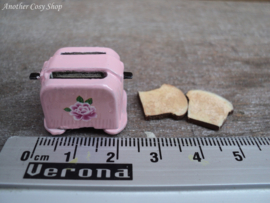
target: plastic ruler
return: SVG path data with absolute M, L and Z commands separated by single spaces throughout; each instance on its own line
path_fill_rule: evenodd
M 16 136 L 8 139 L 0 154 L 0 202 L 81 202 L 184 202 L 270 202 L 270 137 L 230 137 L 208 138 L 113 138 L 91 137 L 22 137 Z

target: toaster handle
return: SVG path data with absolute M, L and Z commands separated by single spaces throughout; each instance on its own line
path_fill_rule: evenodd
M 40 73 L 31 73 L 29 77 L 30 80 L 36 80 L 40 78 Z
M 133 75 L 132 72 L 124 72 L 124 79 L 132 79 Z

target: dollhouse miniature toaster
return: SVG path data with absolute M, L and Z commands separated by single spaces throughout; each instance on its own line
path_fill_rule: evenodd
M 132 73 L 128 72 L 124 72 L 124 65 L 120 60 L 119 55 L 113 50 L 109 48 L 97 47 L 69 47 L 59 49 L 49 60 L 45 62 L 40 74 L 38 73 L 30 73 L 30 79 L 41 79 L 41 84 L 40 97 L 44 115 L 44 127 L 53 135 L 58 135 L 64 133 L 66 129 L 73 129 L 87 127 L 92 127 L 96 129 L 104 129 L 105 132 L 112 135 L 117 134 L 123 130 L 127 123 L 127 96 L 123 86 L 123 79 L 132 79 Z

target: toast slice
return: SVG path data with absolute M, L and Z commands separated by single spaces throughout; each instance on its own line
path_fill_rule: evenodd
M 219 130 L 221 128 L 225 121 L 228 115 L 233 112 L 233 104 L 224 98 L 216 94 L 210 92 L 199 90 L 191 90 L 186 94 L 189 100 L 188 117 L 188 121 L 195 124 L 215 130 Z
M 186 113 L 188 108 L 188 104 L 187 99 L 181 90 L 171 85 L 167 84 L 163 84 L 160 88 L 154 90 L 143 92 L 139 92 L 139 97 L 141 101 L 142 104 L 145 117 L 146 120 L 156 119 L 160 119 L 170 117 L 174 119 L 179 119 L 183 118 Z

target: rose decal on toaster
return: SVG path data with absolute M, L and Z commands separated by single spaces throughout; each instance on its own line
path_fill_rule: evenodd
M 96 108 L 93 106 L 90 105 L 93 103 L 93 99 L 91 98 L 90 98 L 85 101 L 84 100 L 81 96 L 78 96 L 76 100 L 77 102 L 73 105 L 71 105 L 68 109 L 68 107 L 64 109 L 67 113 L 68 111 L 70 115 L 73 116 L 74 120 L 81 121 L 79 120 L 88 121 L 92 118 L 96 118 L 97 116 L 96 112 Z

